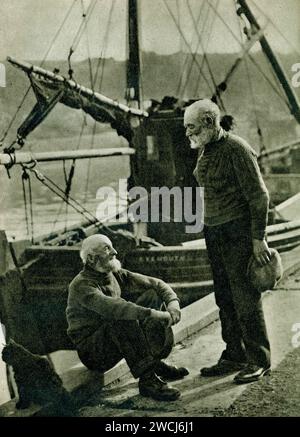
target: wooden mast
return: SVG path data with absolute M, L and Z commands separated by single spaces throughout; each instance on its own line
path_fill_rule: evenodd
M 297 97 L 290 85 L 287 77 L 282 66 L 272 50 L 271 46 L 263 34 L 259 39 L 261 46 L 263 51 L 270 63 L 276 75 L 280 82 L 289 102 L 291 112 L 293 116 L 294 116 L 298 123 L 300 123 L 300 105 Z M 237 12 L 239 15 L 244 14 L 251 26 L 257 32 L 261 30 L 261 28 L 254 16 L 248 5 L 246 0 L 237 0 L 237 2 L 241 8 Z
M 130 106 L 136 107 L 140 108 L 140 59 L 139 46 L 138 23 L 138 9 L 137 0 L 128 0 L 128 46 L 129 54 L 128 52 L 127 71 L 127 75 L 126 79 L 127 81 L 126 98 L 129 105 Z

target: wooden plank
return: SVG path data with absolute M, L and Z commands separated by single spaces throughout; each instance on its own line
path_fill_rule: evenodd
M 275 212 L 279 217 L 280 219 L 289 220 L 295 220 L 300 217 L 300 192 L 278 205 L 274 208 Z

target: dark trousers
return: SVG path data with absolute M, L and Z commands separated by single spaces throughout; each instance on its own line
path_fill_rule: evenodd
M 205 226 L 204 233 L 209 257 L 212 269 L 216 302 L 220 310 L 220 316 L 223 339 L 227 347 L 221 356 L 226 359 L 264 366 L 270 366 L 270 347 L 262 308 L 261 295 L 251 284 L 247 276 L 247 266 L 253 251 L 250 219 L 242 218 L 217 226 Z
M 78 354 L 81 360 L 89 369 L 102 371 L 103 372 L 115 366 L 121 359 L 125 359 L 134 377 L 138 378 L 145 373 L 154 369 L 160 359 L 165 358 L 170 354 L 174 343 L 174 338 L 172 329 L 161 322 L 151 318 L 148 318 L 142 321 L 134 320 L 116 320 L 103 323 L 96 332 L 82 342 L 77 347 Z M 160 308 L 161 302 L 155 292 L 148 291 L 140 296 L 136 303 L 143 306 L 156 309 Z

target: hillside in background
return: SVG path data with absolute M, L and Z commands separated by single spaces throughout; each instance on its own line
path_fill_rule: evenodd
M 256 67 L 249 61 L 247 70 L 244 62 L 234 74 L 223 97 L 227 112 L 231 114 L 236 118 L 238 131 L 246 130 L 246 136 L 251 136 L 256 129 L 256 119 L 265 133 L 269 143 L 273 144 L 273 137 L 280 142 L 285 142 L 294 137 L 295 124 L 286 105 L 272 89 L 270 85 Z M 181 53 L 165 56 L 160 56 L 154 53 L 142 53 L 142 94 L 144 100 L 152 99 L 161 100 L 165 95 L 183 98 L 199 98 L 212 95 L 212 90 L 208 89 L 206 82 L 200 74 L 198 66 L 194 64 L 193 69 L 186 69 L 182 77 L 183 66 L 192 64 L 192 56 Z M 83 117 L 81 111 L 69 109 L 59 103 L 45 121 L 31 134 L 30 138 L 50 138 L 79 135 Z M 7 87 L 0 90 L 0 134 L 6 129 L 29 85 L 26 75 L 5 61 L 7 68 Z M 124 101 L 125 87 L 125 63 L 110 58 L 105 60 L 105 67 L 103 73 L 99 70 L 98 77 L 102 77 L 102 84 L 100 92 L 114 99 Z M 220 83 L 236 59 L 235 54 L 213 54 L 209 56 L 210 67 L 214 74 L 216 83 Z M 90 76 L 87 62 L 73 63 L 74 79 L 84 85 L 90 87 Z M 35 99 L 31 91 L 16 119 L 10 138 L 14 138 L 17 127 L 27 115 L 34 104 Z M 252 55 L 263 72 L 276 84 L 276 80 L 272 75 L 270 66 L 261 53 L 259 52 Z M 299 60 L 296 55 L 281 55 L 281 60 L 290 79 L 292 75 L 291 66 Z M 60 62 L 46 62 L 43 67 L 51 71 L 55 68 L 59 68 L 61 74 L 67 76 L 68 66 L 66 61 Z M 98 59 L 92 59 L 92 66 L 93 74 L 95 75 Z M 208 69 L 204 62 L 203 73 L 211 82 Z M 108 128 L 98 123 L 96 133 L 99 133 Z M 197 59 L 198 65 L 202 65 L 203 61 L 202 56 L 198 54 Z M 88 125 L 93 126 L 93 121 L 88 115 L 87 120 Z M 251 79 L 251 85 L 248 80 L 248 72 Z M 98 83 L 95 90 L 99 90 Z M 40 63 L 32 61 L 37 65 Z

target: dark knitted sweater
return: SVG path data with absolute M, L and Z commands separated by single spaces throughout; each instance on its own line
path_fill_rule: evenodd
M 68 302 L 66 312 L 68 324 L 68 334 L 72 340 L 76 345 L 89 336 L 101 327 L 105 321 L 120 320 L 141 320 L 150 316 L 151 309 L 136 304 L 120 297 L 126 293 L 127 296 L 134 294 L 140 295 L 147 290 L 155 290 L 162 301 L 167 304 L 171 301 L 177 299 L 176 293 L 165 283 L 159 279 L 131 272 L 122 268 L 118 273 L 100 273 L 88 267 L 85 267 L 72 281 L 69 286 Z
M 250 147 L 246 141 L 235 135 L 224 132 L 220 132 L 219 139 L 206 145 L 203 152 L 199 156 L 196 167 L 194 171 L 194 175 L 200 186 L 204 188 L 204 223 L 208 226 L 213 226 L 222 224 L 247 215 L 251 217 L 252 238 L 259 239 L 264 239 L 267 222 L 269 198 L 268 192 L 262 177 L 257 161 L 257 156 L 254 150 Z

